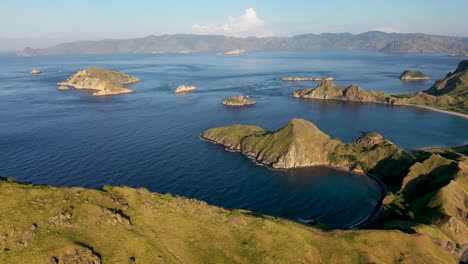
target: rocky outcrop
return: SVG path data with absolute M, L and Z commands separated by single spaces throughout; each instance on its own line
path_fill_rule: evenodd
M 304 81 L 331 81 L 335 80 L 334 77 L 307 77 L 289 76 L 283 76 L 282 79 L 282 81 L 291 81 L 295 82 Z
M 224 52 L 224 55 L 241 55 L 247 53 L 247 50 L 243 49 L 234 49 L 236 50 L 232 50 L 230 51 Z
M 175 92 L 178 93 L 184 93 L 191 92 L 196 90 L 196 86 L 195 86 L 182 85 L 178 86 Z
M 140 81 L 139 79 L 133 76 L 115 71 L 99 68 L 90 68 L 85 70 L 80 71 L 70 77 L 65 81 L 57 84 L 60 88 L 62 85 L 62 91 L 66 85 L 66 87 L 73 87 L 76 89 L 87 89 L 96 90 L 93 94 L 93 96 L 103 96 L 120 94 L 133 92 L 134 91 L 123 86 L 132 83 Z
M 346 144 L 337 139 L 333 139 L 318 129 L 314 124 L 302 119 L 292 119 L 288 124 L 276 131 L 266 131 L 259 127 L 238 125 L 209 129 L 200 136 L 204 139 L 224 145 L 230 149 L 242 152 L 247 156 L 262 164 L 279 169 L 285 169 L 315 166 L 320 165 L 351 169 L 358 168 L 363 171 L 367 171 L 373 168 L 381 161 L 390 157 L 396 159 L 404 155 L 403 150 L 393 144 L 389 141 L 382 138 L 372 146 L 379 145 L 379 147 L 374 149 L 367 149 L 368 144 L 361 140 L 351 144 Z
M 236 107 L 241 106 L 254 105 L 256 102 L 248 97 L 244 96 L 232 96 L 223 101 L 223 104 L 227 106 L 234 106 Z
M 31 72 L 31 74 L 41 74 L 41 70 L 37 69 L 33 69 Z
M 68 86 L 60 85 L 59 87 L 58 85 L 58 90 L 63 91 L 69 90 L 69 87 Z
M 407 81 L 416 80 L 428 80 L 431 78 L 420 71 L 410 70 L 406 70 L 400 75 L 400 79 L 403 80 Z

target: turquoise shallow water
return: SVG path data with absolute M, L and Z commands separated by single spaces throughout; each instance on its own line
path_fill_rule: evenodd
M 403 83 L 397 78 L 404 69 L 421 69 L 435 79 L 455 69 L 459 59 L 437 55 L 390 55 L 362 52 L 317 52 L 303 53 L 281 52 L 262 52 L 233 57 L 210 54 L 172 54 L 89 56 L 61 56 L 22 58 L 7 54 L 0 55 L 0 175 L 14 177 L 19 181 L 70 186 L 100 187 L 105 184 L 145 187 L 153 191 L 166 192 L 201 199 L 213 204 L 230 208 L 241 208 L 282 217 L 316 219 L 332 227 L 348 227 L 359 223 L 371 213 L 379 198 L 379 189 L 372 180 L 345 172 L 322 167 L 287 171 L 275 171 L 259 166 L 240 154 L 225 151 L 223 147 L 199 140 L 199 134 L 208 128 L 238 123 L 259 125 L 269 129 L 277 129 L 294 117 L 304 118 L 311 121 L 328 134 L 348 142 L 354 141 L 362 130 L 375 130 L 407 149 L 435 146 L 467 144 L 468 140 L 468 119 L 412 107 L 390 107 L 382 105 L 313 100 L 299 100 L 291 97 L 291 90 L 315 85 L 315 83 L 287 83 L 280 80 L 281 75 L 334 76 L 341 85 L 356 83 L 367 89 L 378 89 L 396 93 L 418 91 L 428 88 L 433 82 Z M 92 97 L 89 91 L 75 91 L 59 92 L 55 85 L 77 71 L 90 66 L 99 66 L 122 71 L 140 77 L 142 81 L 131 86 L 136 92 L 132 94 L 100 98 Z M 240 109 L 225 108 L 220 102 L 226 97 L 239 94 L 249 95 L 257 101 L 256 106 Z M 199 90 L 184 96 L 173 94 L 179 84 L 197 85 Z M 34 68 L 40 68 L 44 73 L 40 75 L 28 74 Z

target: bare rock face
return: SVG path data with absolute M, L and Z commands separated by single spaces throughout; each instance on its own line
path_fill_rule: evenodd
M 248 97 L 242 96 L 232 96 L 223 101 L 223 104 L 229 106 L 239 106 L 254 105 L 256 102 Z
M 31 74 L 41 74 L 41 70 L 37 69 L 33 69 L 31 72 Z
M 196 90 L 196 86 L 180 85 L 176 90 L 175 92 L 178 93 L 184 93 L 191 92 Z
M 80 71 L 70 77 L 65 81 L 58 84 L 59 88 L 65 86 L 69 87 L 70 86 L 76 89 L 85 89 L 98 90 L 92 94 L 94 96 L 100 96 L 113 95 L 133 92 L 134 91 L 123 86 L 132 83 L 140 81 L 136 77 L 115 71 L 99 68 L 90 68 L 85 70 Z

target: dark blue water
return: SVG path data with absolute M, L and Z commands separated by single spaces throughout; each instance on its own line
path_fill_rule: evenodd
M 334 76 L 341 85 L 356 83 L 367 89 L 382 90 L 394 93 L 419 91 L 428 88 L 433 82 L 403 84 L 398 77 L 404 69 L 421 69 L 435 79 L 456 68 L 457 58 L 434 55 L 387 55 L 378 53 L 348 52 L 274 53 L 262 52 L 233 57 L 210 54 L 176 54 L 42 57 L 24 58 L 0 54 L 0 175 L 14 177 L 19 181 L 67 186 L 75 185 L 98 188 L 105 184 L 145 187 L 153 191 L 166 192 L 201 199 L 213 204 L 230 208 L 241 208 L 284 217 L 317 219 L 332 227 L 348 227 L 359 223 L 371 213 L 380 196 L 377 185 L 369 178 L 327 168 L 313 168 L 288 171 L 273 171 L 255 164 L 240 154 L 227 152 L 220 146 L 199 140 L 199 134 L 208 128 L 236 123 L 260 125 L 268 129 L 277 129 L 294 117 L 301 117 L 313 122 L 326 133 L 349 142 L 355 140 L 362 130 L 375 130 L 407 149 L 446 145 L 459 145 L 468 143 L 468 120 L 455 116 L 412 107 L 389 107 L 382 105 L 313 100 L 298 100 L 291 97 L 291 90 L 315 85 L 315 83 L 287 83 L 280 81 L 281 75 Z M 90 92 L 73 90 L 60 93 L 55 85 L 77 71 L 91 66 L 98 66 L 122 71 L 140 77 L 142 81 L 131 86 L 136 93 L 111 97 L 93 97 Z M 239 94 L 250 95 L 258 102 L 255 106 L 241 109 L 226 108 L 220 103 L 225 97 Z M 179 84 L 197 85 L 199 90 L 184 96 L 173 94 Z M 28 74 L 35 67 L 45 72 L 40 75 Z

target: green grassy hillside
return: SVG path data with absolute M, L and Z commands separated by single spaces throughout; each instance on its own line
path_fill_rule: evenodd
M 61 188 L 46 186 L 36 186 L 0 181 L 0 214 L 0 263 L 233 263 L 456 263 L 456 257 L 446 251 L 428 236 L 388 230 L 351 230 L 341 231 L 325 230 L 281 219 L 239 210 L 232 211 L 208 205 L 204 202 L 186 198 L 152 193 L 144 189 L 134 189 L 123 187 L 105 188 L 109 191 L 92 190 L 80 188 Z

